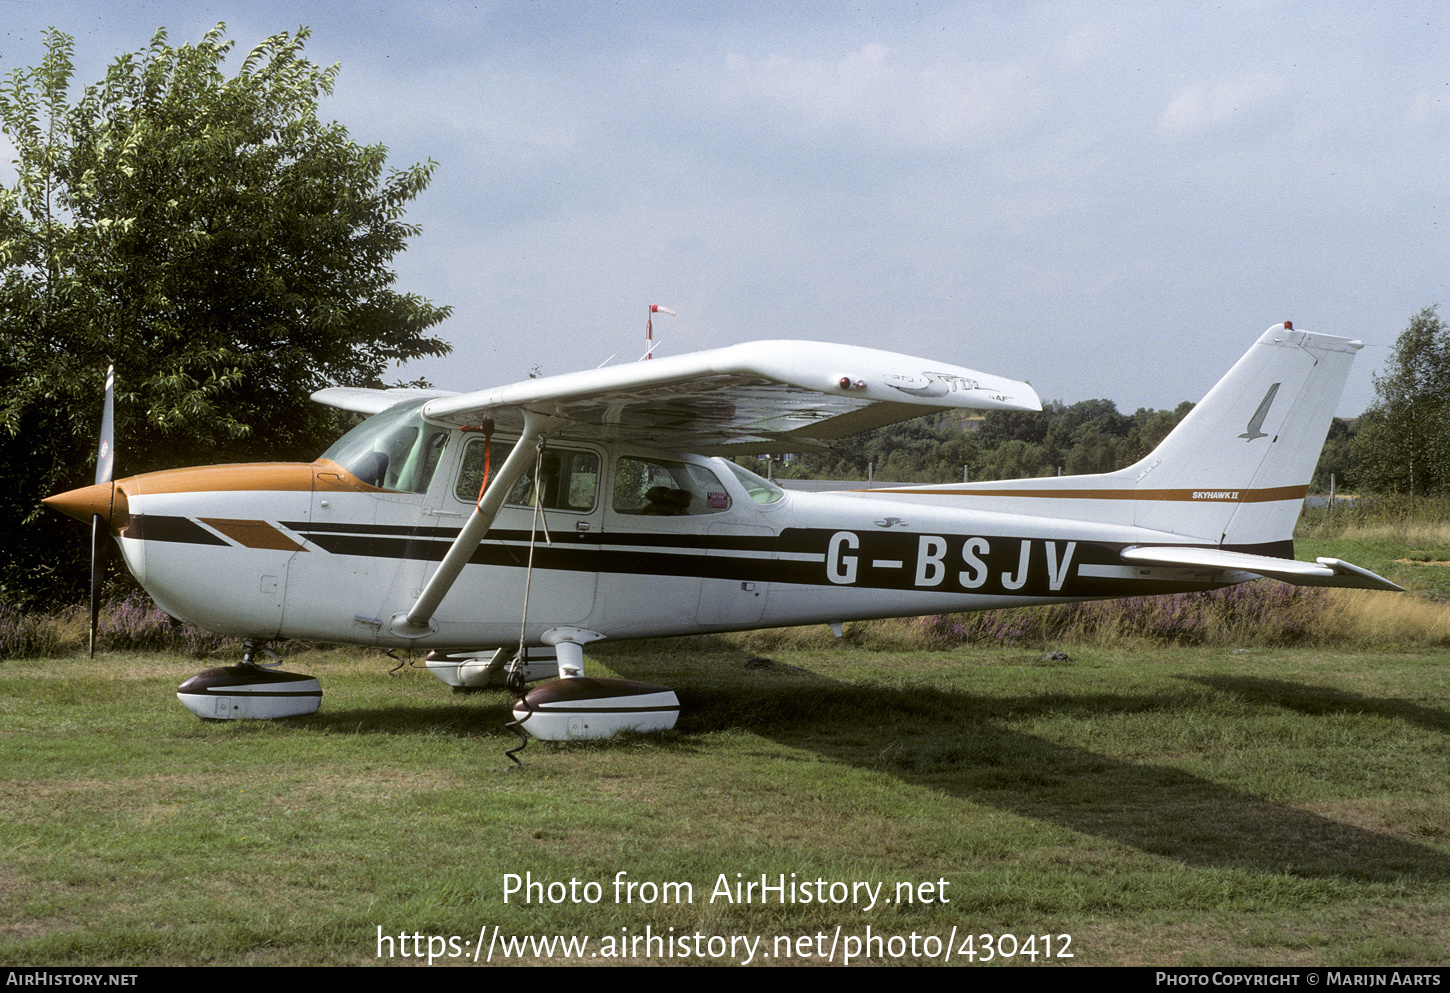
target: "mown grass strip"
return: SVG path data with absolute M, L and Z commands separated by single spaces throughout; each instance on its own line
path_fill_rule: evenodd
M 0 959 L 14 963 L 364 964 L 377 961 L 377 932 L 475 936 L 483 924 L 520 934 L 616 935 L 666 931 L 798 936 L 871 925 L 879 933 L 1073 934 L 1074 965 L 1194 963 L 1436 964 L 1450 953 L 1450 806 L 1444 798 L 1448 682 L 1437 654 L 1068 646 L 1069 660 L 1043 661 L 1038 650 L 865 651 L 846 645 L 772 652 L 772 664 L 747 665 L 751 649 L 716 640 L 615 645 L 591 655 L 590 670 L 670 683 L 686 706 L 677 732 L 591 745 L 529 745 L 524 772 L 506 772 L 503 695 L 456 696 L 420 670 L 385 675 L 386 660 L 333 652 L 299 656 L 288 667 L 320 675 L 326 695 L 319 715 L 280 723 L 200 723 L 179 706 L 173 687 L 198 664 L 185 658 L 118 656 L 5 663 L 0 669 L 0 845 Z M 901 905 L 738 903 L 710 897 L 719 880 L 812 879 L 947 884 L 950 901 Z M 600 903 L 502 902 L 505 874 L 600 883 Z M 691 883 L 692 902 L 614 902 L 613 879 L 622 870 L 626 881 Z

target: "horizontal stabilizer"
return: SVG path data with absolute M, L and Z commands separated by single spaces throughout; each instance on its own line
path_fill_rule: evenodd
M 1120 554 L 1123 561 L 1138 564 L 1203 567 L 1228 571 L 1247 572 L 1295 585 L 1351 588 L 1403 592 L 1403 588 L 1365 569 L 1335 558 L 1318 558 L 1316 563 L 1311 563 L 1219 549 L 1182 546 L 1141 546 L 1124 549 Z

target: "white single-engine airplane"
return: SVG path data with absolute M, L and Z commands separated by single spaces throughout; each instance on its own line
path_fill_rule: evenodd
M 798 341 L 766 341 L 464 393 L 350 388 L 322 389 L 314 400 L 371 416 L 312 463 L 224 465 L 155 472 L 111 482 L 108 462 L 96 485 L 51 497 L 47 505 L 110 528 L 131 571 L 166 613 L 214 631 L 247 639 L 243 664 L 200 674 L 181 686 L 182 702 L 204 717 L 271 717 L 313 712 L 321 699 L 316 680 L 255 665 L 259 646 L 286 637 L 426 650 L 434 673 L 455 687 L 500 684 L 511 667 L 513 688 L 555 666 L 561 678 L 527 693 L 515 714 L 539 737 L 593 736 L 672 725 L 679 705 L 667 687 L 583 677 L 583 645 L 599 639 L 692 634 L 843 621 L 1212 589 L 1267 576 L 1293 584 L 1399 590 L 1394 583 L 1340 560 L 1294 561 L 1292 531 L 1358 341 L 1295 329 L 1287 322 L 1270 329 L 1152 453 L 1131 467 L 1105 474 L 809 494 L 785 491 L 719 456 L 796 452 L 940 408 L 1041 410 L 1031 386 L 964 368 L 872 349 Z

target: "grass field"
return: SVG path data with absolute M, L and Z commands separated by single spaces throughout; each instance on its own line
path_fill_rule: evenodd
M 417 668 L 387 676 L 384 658 L 332 651 L 289 658 L 287 667 L 320 676 L 326 695 L 320 714 L 285 722 L 200 723 L 175 702 L 175 684 L 209 662 L 128 654 L 0 663 L 0 960 L 8 964 L 375 964 L 381 943 L 393 963 L 426 961 L 431 934 L 438 964 L 469 962 L 481 931 L 500 961 L 495 935 L 588 937 L 585 948 L 521 949 L 525 960 L 814 962 L 852 950 L 875 961 L 966 961 L 993 953 L 997 964 L 1443 964 L 1450 956 L 1450 803 L 1446 791 L 1450 684 L 1440 651 L 1337 651 L 1323 648 L 1069 647 L 1070 661 L 1042 661 L 1042 646 L 900 651 L 777 642 L 771 665 L 746 664 L 761 642 L 694 640 L 616 645 L 591 653 L 591 672 L 664 682 L 678 689 L 685 710 L 675 733 L 602 744 L 528 746 L 522 771 L 507 771 L 504 695 L 458 696 Z M 878 904 L 831 903 L 727 902 L 716 885 L 792 880 L 880 884 Z M 504 903 L 508 873 L 567 885 Z M 616 901 L 616 873 L 627 883 L 691 883 L 694 892 L 636 886 L 631 903 Z

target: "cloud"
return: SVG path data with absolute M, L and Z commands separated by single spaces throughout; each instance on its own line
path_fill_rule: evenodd
M 1433 89 L 1421 89 L 1414 93 L 1409 102 L 1409 109 L 1405 116 L 1405 122 L 1409 127 L 1442 126 L 1444 119 L 1450 115 L 1450 83 L 1441 83 Z
M 767 113 L 779 127 L 813 138 L 829 135 L 834 139 L 899 144 L 908 148 L 956 146 L 1009 120 L 1008 108 L 1017 113 L 1034 103 L 1026 74 L 1015 66 L 986 63 L 913 60 L 908 54 L 874 41 L 832 59 L 773 54 L 753 59 L 736 53 L 728 56 L 718 74 L 717 103 L 742 113 Z
M 1199 83 L 1181 89 L 1171 98 L 1158 123 L 1165 130 L 1182 133 L 1199 132 L 1230 121 L 1254 115 L 1275 103 L 1281 98 L 1286 88 L 1283 80 L 1255 72 L 1238 81 L 1212 84 Z

